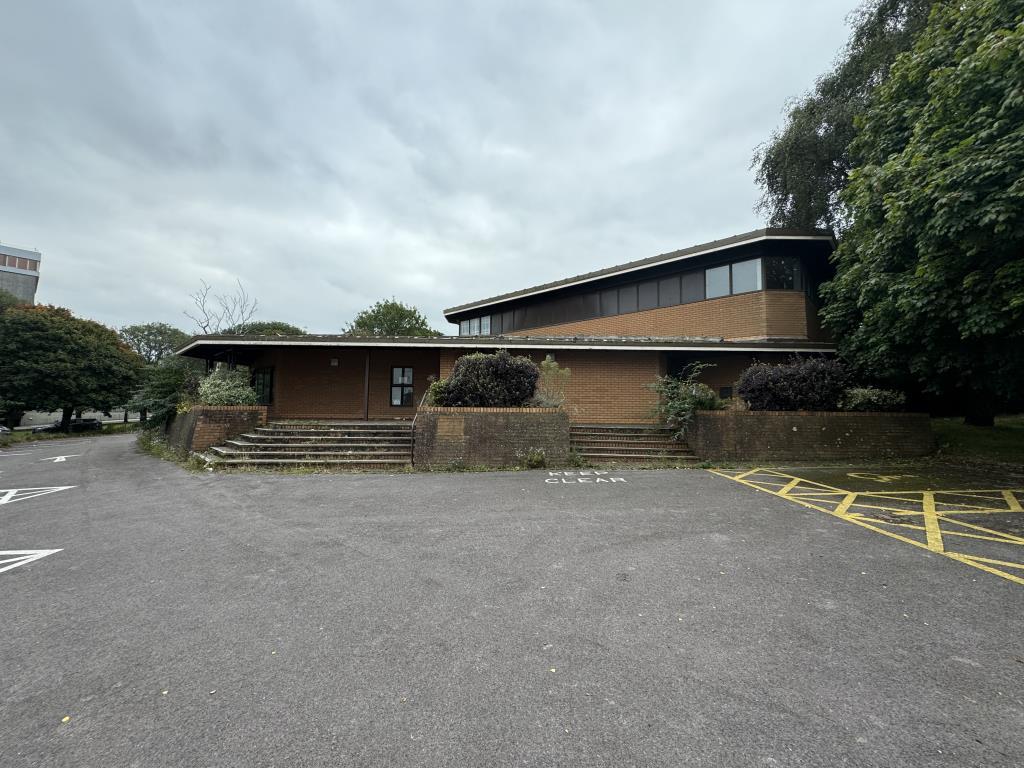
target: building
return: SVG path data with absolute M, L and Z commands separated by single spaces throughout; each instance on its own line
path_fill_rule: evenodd
M 251 367 L 254 384 L 273 418 L 318 419 L 411 418 L 432 377 L 447 377 L 460 354 L 504 348 L 540 361 L 549 354 L 572 371 L 564 404 L 572 420 L 582 423 L 636 423 L 652 421 L 656 396 L 648 387 L 659 375 L 675 372 L 697 360 L 715 364 L 702 377 L 726 397 L 740 372 L 756 360 L 779 362 L 796 353 L 831 353 L 835 349 L 818 322 L 817 287 L 832 274 L 829 259 L 836 243 L 829 232 L 765 229 L 453 307 L 444 312 L 459 334 L 438 338 L 382 338 L 310 335 L 297 337 L 201 336 L 191 339 L 178 354 Z
M 40 252 L 0 244 L 0 289 L 8 292 L 27 303 L 34 304 L 39 277 L 39 268 L 41 257 Z

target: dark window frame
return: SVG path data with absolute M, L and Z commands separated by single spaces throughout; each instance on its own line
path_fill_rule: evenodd
M 269 405 L 273 404 L 274 394 L 274 367 L 270 366 L 266 366 L 252 369 L 250 376 L 250 385 L 256 393 L 259 405 Z
M 390 407 L 411 407 L 415 406 L 414 397 L 414 368 L 410 366 L 392 366 L 391 371 L 389 393 L 389 403 Z M 400 383 L 405 376 L 405 371 L 409 372 L 409 384 Z M 399 403 L 394 403 L 396 390 L 399 390 Z M 399 381 L 396 383 L 395 371 L 400 371 L 399 377 Z M 406 398 L 406 394 L 408 394 L 408 402 L 405 402 Z

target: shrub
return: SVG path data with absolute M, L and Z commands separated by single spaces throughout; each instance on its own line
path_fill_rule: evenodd
M 206 405 L 255 405 L 259 401 L 256 393 L 250 385 L 248 376 L 243 371 L 218 368 L 211 373 L 200 382 L 198 388 L 199 403 Z
M 842 410 L 853 411 L 871 411 L 886 412 L 899 411 L 904 408 L 906 401 L 905 395 L 897 391 L 868 387 L 854 387 L 846 390 L 841 401 Z
M 844 366 L 838 361 L 821 357 L 801 358 L 796 357 L 787 364 L 773 365 L 758 363 L 751 366 L 742 373 L 736 388 L 737 394 L 748 403 L 751 410 L 795 411 L 799 410 L 820 411 L 833 411 L 838 409 L 841 398 L 849 384 L 850 378 Z
M 198 361 L 177 357 L 170 357 L 144 370 L 142 385 L 128 405 L 131 409 L 148 412 L 148 420 L 143 428 L 150 429 L 161 428 L 171 420 L 178 411 L 196 399 L 199 385 L 203 377 L 201 365 Z
M 535 394 L 530 402 L 530 406 L 552 408 L 558 408 L 564 403 L 566 386 L 571 375 L 571 368 L 561 368 L 552 355 L 548 354 L 539 366 L 540 375 L 537 382 Z
M 697 362 L 686 366 L 678 375 L 659 377 L 650 387 L 661 397 L 655 410 L 658 417 L 668 426 L 675 430 L 674 439 L 683 440 L 696 410 L 719 410 L 725 408 L 724 404 L 712 388 L 696 379 L 703 370 L 714 365 Z
M 521 465 L 527 469 L 534 469 L 546 467 L 546 451 L 542 448 L 529 447 L 526 451 L 517 451 L 516 455 Z
M 449 377 L 432 385 L 429 390 L 431 405 L 454 407 L 522 407 L 533 397 L 540 371 L 537 365 L 527 357 L 510 355 L 505 349 L 494 354 L 474 353 L 458 358 Z

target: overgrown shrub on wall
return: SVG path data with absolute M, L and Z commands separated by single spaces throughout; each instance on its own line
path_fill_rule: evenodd
M 703 370 L 714 365 L 697 362 L 687 366 L 677 375 L 661 376 L 649 387 L 659 395 L 659 402 L 655 409 L 657 416 L 668 426 L 675 430 L 674 438 L 678 440 L 683 440 L 697 410 L 720 410 L 726 406 L 712 388 L 705 384 L 696 380 Z
M 571 376 L 571 369 L 560 367 L 553 355 L 548 354 L 539 366 L 540 374 L 537 382 L 535 394 L 530 402 L 530 406 L 552 408 L 561 407 L 565 400 L 566 387 Z
M 906 396 L 898 391 L 869 387 L 854 387 L 846 390 L 840 404 L 843 410 L 854 411 L 893 412 L 903 410 L 906 402 Z
M 804 358 L 795 358 L 786 364 L 772 365 L 761 363 L 754 364 L 745 370 L 737 383 L 736 392 L 749 406 L 751 410 L 786 411 L 839 411 L 841 400 L 850 383 L 850 375 L 841 362 L 823 357 Z
M 258 398 L 256 393 L 249 383 L 249 377 L 245 372 L 238 370 L 230 370 L 226 368 L 218 368 L 212 372 L 199 383 L 198 390 L 199 403 L 206 405 L 258 405 Z
M 450 376 L 446 379 L 433 383 L 428 390 L 428 400 L 431 405 L 450 407 L 520 407 L 526 405 L 535 392 L 540 370 L 532 360 L 523 356 L 512 356 L 505 349 L 493 354 L 477 353 L 462 356 L 457 359 Z

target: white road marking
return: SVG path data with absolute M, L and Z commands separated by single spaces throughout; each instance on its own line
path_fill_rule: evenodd
M 0 489 L 0 505 L 6 504 L 14 502 L 73 488 L 76 486 L 62 486 L 58 487 L 46 487 L 34 488 L 12 489 Z
M 0 457 L 10 456 L 29 455 L 29 452 L 0 452 Z
M 30 563 L 34 561 L 61 551 L 63 549 L 44 549 L 40 550 L 22 550 L 0 551 L 0 573 Z
M 67 458 L 80 456 L 80 454 L 75 454 L 71 455 L 64 455 L 46 458 L 40 461 L 53 461 L 54 463 L 65 462 Z

